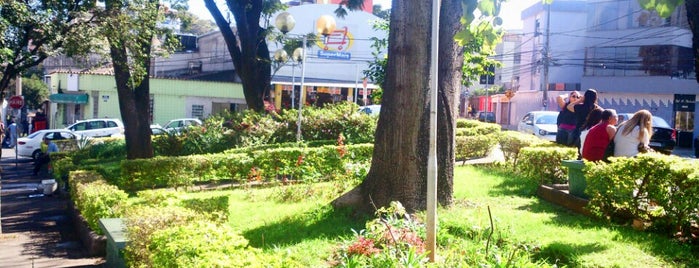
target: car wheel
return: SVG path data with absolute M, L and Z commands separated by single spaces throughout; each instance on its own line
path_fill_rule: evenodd
M 35 150 L 32 154 L 32 158 L 33 160 L 37 160 L 40 154 L 41 154 L 41 150 L 39 149 Z

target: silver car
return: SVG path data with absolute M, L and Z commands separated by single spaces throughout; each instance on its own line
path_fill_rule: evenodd
M 557 133 L 557 119 L 559 112 L 553 111 L 534 111 L 526 114 L 523 118 L 518 125 L 518 131 L 525 133 L 532 134 L 538 137 L 551 141 L 555 141 Z

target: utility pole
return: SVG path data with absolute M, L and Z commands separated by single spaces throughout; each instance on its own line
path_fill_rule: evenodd
M 542 99 L 543 110 L 546 111 L 548 107 L 548 96 L 549 76 L 550 54 L 550 28 L 551 6 L 551 2 L 546 4 L 546 29 L 545 44 L 542 50 L 543 74 L 542 88 L 543 94 L 543 101 Z

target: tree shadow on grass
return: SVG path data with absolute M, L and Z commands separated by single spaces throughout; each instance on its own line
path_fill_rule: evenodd
M 269 224 L 244 232 L 243 235 L 248 239 L 251 246 L 259 248 L 263 248 L 278 245 L 283 245 L 296 244 L 305 240 L 309 240 L 326 237 L 339 237 L 352 235 L 354 230 L 358 231 L 364 229 L 364 225 L 368 218 L 362 215 L 354 215 L 350 209 L 334 209 L 329 204 L 297 215 L 291 216 Z
M 616 233 L 615 240 L 622 241 L 627 241 L 633 244 L 668 263 L 673 263 L 688 267 L 699 267 L 699 245 L 695 245 L 683 243 L 664 234 L 636 230 L 627 224 L 617 224 L 576 213 L 544 200 L 537 199 L 537 200 L 527 205 L 519 207 L 520 210 L 525 210 L 535 213 L 550 213 L 556 215 L 550 219 L 552 224 L 574 228 L 583 229 L 599 229 L 603 228 Z M 576 266 L 575 257 L 581 255 L 576 246 L 574 253 L 569 259 L 574 262 L 568 263 L 565 258 L 559 258 L 569 265 Z M 557 245 L 552 248 L 559 250 L 565 249 L 564 245 Z M 554 251 L 545 255 L 555 256 L 557 253 Z M 553 245 L 546 247 L 550 249 Z
M 484 169 L 483 172 L 502 178 L 504 180 L 489 191 L 489 196 L 515 196 L 530 197 L 535 195 L 538 187 L 538 182 L 526 178 L 514 172 L 510 166 L 494 166 L 487 169 Z
M 551 243 L 532 256 L 535 261 L 541 260 L 553 265 L 575 267 L 580 267 L 581 265 L 579 258 L 584 255 L 592 253 L 604 251 L 607 247 L 595 243 L 591 243 L 582 245 L 576 244 Z

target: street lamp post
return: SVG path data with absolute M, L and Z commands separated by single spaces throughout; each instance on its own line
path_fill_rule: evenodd
M 300 142 L 302 137 L 301 127 L 302 117 L 302 109 L 304 104 L 305 94 L 305 82 L 306 60 L 307 35 L 302 36 L 302 47 L 295 49 L 292 56 L 292 60 L 295 62 L 301 62 L 301 80 L 299 101 L 298 108 L 297 131 L 297 142 Z M 322 15 L 316 22 L 316 30 L 326 38 L 335 30 L 336 23 L 333 17 L 328 15 Z M 275 20 L 275 26 L 285 34 L 293 29 L 295 25 L 295 21 L 292 15 L 287 12 L 281 12 Z M 292 106 L 293 108 L 294 94 L 294 88 L 295 78 L 292 69 Z

